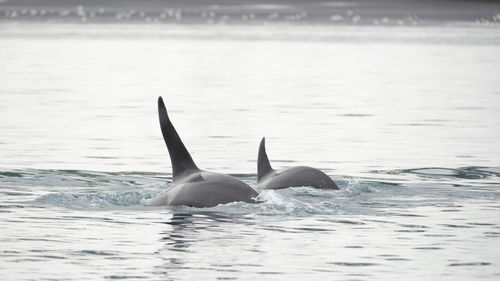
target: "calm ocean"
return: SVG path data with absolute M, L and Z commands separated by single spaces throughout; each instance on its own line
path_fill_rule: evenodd
M 500 29 L 498 23 L 411 24 L 375 25 L 285 23 L 244 25 L 210 24 L 96 23 L 20 21 L 0 22 L 0 278 L 4 280 L 91 280 L 114 279 L 147 280 L 306 280 L 500 280 Z M 322 169 L 338 183 L 340 191 L 322 191 L 303 186 L 284 190 L 257 190 L 265 203 L 254 205 L 235 203 L 204 209 L 181 207 L 145 207 L 144 201 L 170 186 L 171 163 L 158 124 L 156 98 L 162 95 L 171 119 L 200 169 L 230 174 L 255 187 L 257 150 L 261 137 L 265 136 L 271 164 L 278 169 L 305 164 Z

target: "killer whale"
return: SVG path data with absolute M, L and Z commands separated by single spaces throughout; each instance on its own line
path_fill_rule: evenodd
M 339 188 L 332 179 L 323 172 L 317 169 L 311 167 L 303 166 L 292 167 L 281 171 L 274 170 L 271 166 L 266 152 L 265 143 L 265 138 L 262 138 L 259 148 L 257 166 L 258 180 L 257 187 L 261 189 L 280 189 L 290 187 L 305 186 L 309 186 L 321 189 L 333 189 L 338 190 Z
M 158 111 L 161 130 L 171 159 L 173 179 L 171 187 L 146 202 L 146 205 L 157 206 L 167 205 L 172 206 L 183 205 L 193 207 L 212 207 L 221 204 L 239 201 L 250 203 L 256 203 L 257 192 L 245 183 L 231 176 L 218 173 L 205 171 L 198 168 L 183 143 L 170 120 L 164 103 L 161 95 L 158 99 Z

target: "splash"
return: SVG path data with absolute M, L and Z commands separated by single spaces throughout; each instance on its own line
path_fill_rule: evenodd
M 218 206 L 211 208 L 204 208 L 203 211 L 215 211 L 231 213 L 283 214 L 297 215 L 312 214 L 335 214 L 351 212 L 343 207 L 342 201 L 347 197 L 354 198 L 363 194 L 373 192 L 374 188 L 370 187 L 368 183 L 361 183 L 354 180 L 349 182 L 342 182 L 340 191 L 332 190 L 321 190 L 310 187 L 296 187 L 279 190 L 261 190 L 257 199 L 263 202 L 258 204 L 249 204 L 241 202 L 236 202 Z M 145 202 L 163 190 L 163 188 L 146 188 L 138 190 L 117 192 L 89 192 L 71 193 L 59 192 L 46 194 L 39 197 L 35 200 L 36 202 L 74 210 L 110 210 L 142 206 L 145 208 L 151 208 L 145 206 Z M 200 208 L 182 207 L 166 207 L 176 211 L 200 211 Z

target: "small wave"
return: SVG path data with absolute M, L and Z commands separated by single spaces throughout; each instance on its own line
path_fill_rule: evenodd
M 287 190 L 265 190 L 260 193 L 259 198 L 265 202 L 258 206 L 260 212 L 265 213 L 277 213 L 300 214 L 336 214 L 340 212 L 341 206 L 334 202 L 332 194 L 326 194 L 323 190 L 324 197 L 315 196 L 315 197 L 295 197 L 296 194 L 300 194 L 304 196 L 304 194 L 319 194 L 313 188 L 301 187 L 296 188 L 291 188 Z M 335 191 L 330 191 L 328 192 L 332 193 Z
M 459 266 L 487 266 L 491 265 L 491 263 L 485 262 L 472 262 L 468 263 L 454 263 L 447 265 L 450 266 L 454 267 Z
M 351 262 L 334 262 L 330 264 L 333 264 L 339 266 L 357 267 L 361 267 L 374 266 L 379 265 L 375 263 L 369 263 Z
M 372 173 L 377 174 L 396 175 L 403 176 L 414 175 L 418 176 L 422 179 L 437 179 L 445 181 L 448 180 L 480 180 L 500 176 L 500 168 L 492 167 L 487 167 L 469 166 L 467 167 L 452 168 L 438 167 L 426 167 L 406 169 L 390 170 L 379 170 L 371 171 Z
M 343 192 L 345 196 L 356 196 L 360 195 L 364 193 L 374 193 L 379 191 L 374 187 L 372 183 L 365 182 L 361 182 L 357 179 L 350 179 L 345 189 L 342 189 L 342 193 Z
M 152 198 L 154 192 L 150 190 L 140 190 L 138 191 L 132 191 L 116 193 L 80 193 L 76 194 L 58 193 L 52 193 L 40 196 L 34 201 L 41 203 L 48 204 L 69 209 L 82 210 L 103 210 L 141 205 L 144 199 Z
M 453 178 L 471 180 L 475 180 L 484 179 L 493 176 L 499 176 L 495 169 L 489 168 L 476 167 L 472 166 L 473 167 L 451 168 L 432 167 L 424 168 L 420 168 L 401 170 L 402 173 L 406 173 L 419 175 L 423 177 L 432 177 Z

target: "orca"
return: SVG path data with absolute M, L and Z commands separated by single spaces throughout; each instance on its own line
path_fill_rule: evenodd
M 271 166 L 266 152 L 265 143 L 265 138 L 262 138 L 259 148 L 257 166 L 257 178 L 258 176 L 257 188 L 264 189 L 281 189 L 290 187 L 307 186 L 322 189 L 329 189 L 338 190 L 339 188 L 332 179 L 323 172 L 315 168 L 304 166 L 298 166 L 279 171 L 274 170 Z
M 259 195 L 255 190 L 243 182 L 235 178 L 228 175 L 212 172 L 205 171 L 198 168 L 179 136 L 169 118 L 165 105 L 161 96 L 158 99 L 158 110 L 161 130 L 170 156 L 172 167 L 173 180 L 170 188 L 162 192 L 146 202 L 146 205 L 157 206 L 177 206 L 181 205 L 193 207 L 213 207 L 220 204 L 225 204 L 239 201 L 249 203 L 258 203 L 255 198 Z

